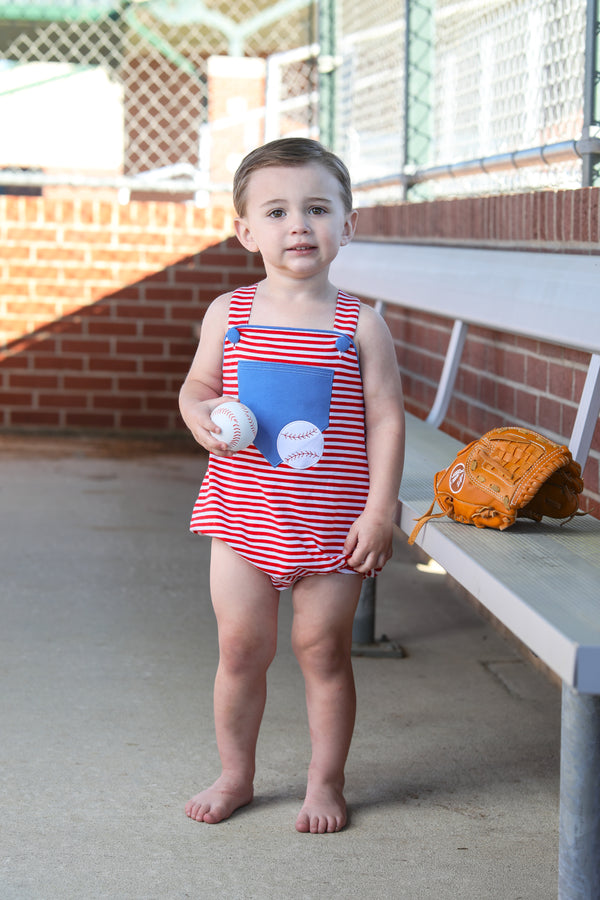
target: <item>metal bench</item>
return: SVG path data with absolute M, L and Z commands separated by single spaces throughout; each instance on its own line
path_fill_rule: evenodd
M 559 846 L 559 899 L 564 900 L 589 900 L 600 897 L 600 520 L 586 515 L 564 525 L 546 518 L 540 524 L 521 519 L 505 532 L 467 527 L 445 518 L 427 522 L 415 542 L 562 679 L 562 715 Z M 584 467 L 600 411 L 600 256 L 423 246 L 385 242 L 355 241 L 341 251 L 331 268 L 332 283 L 361 297 L 375 299 L 382 310 L 388 303 L 443 316 L 454 322 L 437 395 L 426 421 L 408 415 L 405 471 L 398 500 L 398 524 L 403 532 L 410 535 L 416 518 L 425 513 L 433 498 L 433 475 L 451 462 L 462 444 L 439 429 L 448 408 L 470 324 L 592 353 L 569 445 L 574 458 Z

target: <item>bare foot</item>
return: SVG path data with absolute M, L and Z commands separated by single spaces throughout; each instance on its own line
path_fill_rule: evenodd
M 185 806 L 185 812 L 191 819 L 209 824 L 216 824 L 228 818 L 237 809 L 250 803 L 253 798 L 253 787 L 233 782 L 222 775 L 211 787 L 191 798 Z
M 318 787 L 308 788 L 304 803 L 296 821 L 296 831 L 304 833 L 322 834 L 338 832 L 343 829 L 347 821 L 347 813 L 345 800 L 341 790 L 331 785 L 319 785 Z

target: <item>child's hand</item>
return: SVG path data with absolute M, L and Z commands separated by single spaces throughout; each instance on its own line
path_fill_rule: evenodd
M 220 428 L 210 418 L 212 411 L 218 406 L 227 401 L 237 400 L 237 397 L 223 396 L 222 397 L 198 402 L 194 405 L 193 414 L 187 423 L 193 436 L 197 442 L 213 455 L 229 457 L 235 455 L 223 441 L 219 439 Z
M 381 516 L 372 514 L 365 510 L 353 523 L 346 539 L 344 548 L 347 556 L 348 565 L 360 574 L 368 574 L 373 570 L 382 568 L 392 555 L 393 528 L 391 518 L 389 521 Z

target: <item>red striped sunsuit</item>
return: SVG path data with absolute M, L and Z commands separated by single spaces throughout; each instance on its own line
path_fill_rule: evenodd
M 256 443 L 228 458 L 212 456 L 191 517 L 191 531 L 218 537 L 256 567 L 268 574 L 277 590 L 283 590 L 305 575 L 354 571 L 347 566 L 344 543 L 351 525 L 365 507 L 369 485 L 365 438 L 364 403 L 358 356 L 353 340 L 361 304 L 357 299 L 339 291 L 333 330 L 308 330 L 249 325 L 256 285 L 238 290 L 232 295 L 223 354 L 223 394 L 238 398 L 252 409 L 258 420 Z

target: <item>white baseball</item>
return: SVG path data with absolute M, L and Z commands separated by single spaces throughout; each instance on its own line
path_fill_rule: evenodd
M 280 431 L 277 441 L 277 450 L 283 462 L 297 469 L 303 469 L 314 465 L 321 459 L 324 449 L 324 436 L 317 426 L 307 421 L 298 420 L 289 423 Z
M 227 401 L 214 409 L 211 414 L 211 421 L 220 428 L 220 432 L 214 436 L 227 444 L 230 450 L 236 452 L 249 446 L 255 438 L 258 430 L 257 420 L 252 411 L 245 405 L 236 401 Z

